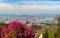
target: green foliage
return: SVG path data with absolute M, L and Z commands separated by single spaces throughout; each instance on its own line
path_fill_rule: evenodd
M 59 15 L 57 27 L 57 31 L 56 34 L 57 32 L 56 38 L 60 38 L 60 15 Z
M 29 24 L 28 20 L 26 23 L 27 24 Z
M 52 35 L 54 35 L 51 29 L 48 29 L 48 34 L 49 34 L 48 38 L 54 38 L 54 36 Z
M 10 24 L 1 23 L 0 24 L 2 27 L 6 27 Z
M 32 25 L 32 26 L 35 30 L 42 29 L 42 26 L 38 25 Z
M 54 35 L 55 38 L 56 38 L 57 34 L 56 32 Z
M 48 38 L 49 35 L 47 30 L 46 28 L 44 35 L 43 33 L 43 38 Z
M 16 37 L 13 33 L 12 38 L 16 38 Z

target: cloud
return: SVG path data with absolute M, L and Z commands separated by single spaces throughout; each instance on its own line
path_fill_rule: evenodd
M 59 14 L 58 8 L 60 11 L 60 5 L 49 5 L 51 6 L 45 5 L 21 5 L 23 6 L 14 4 L 3 3 L 0 3 L 0 14 L 8 13 L 13 14 L 39 14 L 43 13 L 54 14 L 56 13 L 57 15 L 57 11 Z
M 14 2 L 25 1 L 60 1 L 60 0 L 0 0 L 0 1 L 5 2 L 9 2 L 10 3 Z
M 51 2 L 45 1 L 47 2 L 41 1 L 20 1 L 18 2 L 9 3 L 7 2 L 0 2 L 0 14 L 8 13 L 11 14 L 38 14 L 45 13 L 48 14 L 46 13 L 51 14 L 58 14 L 60 11 L 60 2 Z
M 6 1 L 60 1 L 60 0 L 3 0 Z
M 0 0 L 3 1 L 21 1 L 19 0 Z M 21 0 L 23 1 L 25 0 Z
M 18 1 L 20 2 L 16 2 L 12 4 L 23 5 L 60 5 L 60 2 L 56 1 L 58 2 L 50 1 Z

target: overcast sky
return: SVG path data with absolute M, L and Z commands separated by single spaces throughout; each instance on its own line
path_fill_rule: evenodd
M 24 14 L 30 15 L 43 14 L 59 14 L 60 12 L 60 0 L 0 0 L 0 14 L 21 14 L 19 15 Z

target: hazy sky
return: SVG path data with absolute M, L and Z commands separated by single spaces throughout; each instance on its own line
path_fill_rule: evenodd
M 6 13 L 11 14 L 25 14 L 30 15 L 43 14 L 59 14 L 60 12 L 60 0 L 0 0 L 0 14 L 8 14 Z

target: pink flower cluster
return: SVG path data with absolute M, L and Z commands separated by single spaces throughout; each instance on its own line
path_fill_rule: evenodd
M 14 22 L 16 21 L 12 22 L 11 22 L 8 27 L 1 29 L 0 27 L 0 38 L 34 38 L 35 37 L 35 33 L 33 28 L 28 28 L 23 24 L 19 22 Z

